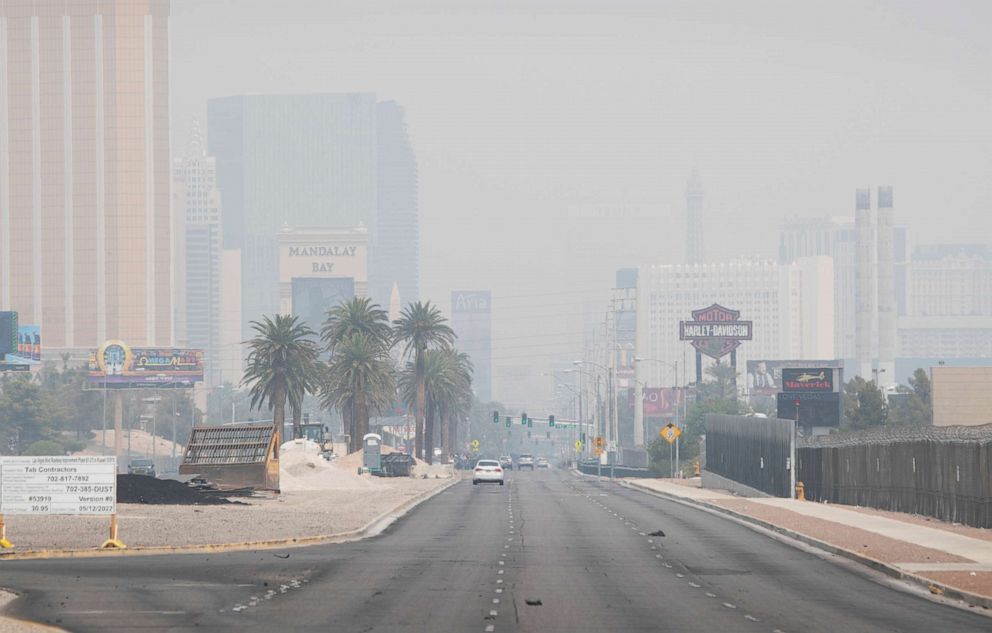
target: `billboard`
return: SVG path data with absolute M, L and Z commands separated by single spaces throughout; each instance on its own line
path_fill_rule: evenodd
M 325 240 L 320 236 L 315 235 L 311 240 L 303 241 L 296 240 L 291 243 L 287 240 L 281 240 L 279 247 L 279 274 L 281 279 L 304 278 L 355 278 L 363 281 L 368 278 L 367 263 L 367 247 L 364 240 Z
M 0 313 L 0 361 L 7 354 L 14 354 L 18 348 L 18 312 L 4 311 Z
M 672 388 L 643 388 L 643 414 L 645 418 L 652 417 L 662 417 L 674 415 L 680 402 L 679 397 L 679 390 Z
M 839 427 L 841 417 L 841 394 L 834 392 L 813 392 L 778 393 L 777 398 L 777 418 L 795 420 L 800 425 L 806 427 Z
M 791 368 L 782 368 L 782 391 L 787 392 L 834 392 L 834 368 L 815 368 L 803 369 Z
M 697 351 L 717 360 L 736 350 L 742 341 L 753 340 L 753 322 L 739 320 L 740 311 L 726 308 L 718 304 L 714 304 L 706 308 L 692 311 L 692 321 L 679 321 L 680 340 L 688 340 Z
M 40 326 L 36 325 L 22 325 L 18 327 L 18 342 L 16 351 L 9 353 L 7 359 L 10 362 L 32 362 L 37 363 L 41 361 L 41 343 Z
M 113 340 L 107 342 L 98 350 L 91 352 L 88 367 L 88 382 L 92 388 L 192 388 L 196 382 L 202 382 L 204 377 L 203 350 L 171 348 L 131 348 L 121 341 Z
M 797 369 L 812 369 L 818 372 L 822 369 L 834 369 L 843 367 L 843 360 L 755 360 L 747 362 L 747 379 L 748 393 L 752 396 L 758 395 L 773 396 L 782 390 L 783 370 L 788 368 Z

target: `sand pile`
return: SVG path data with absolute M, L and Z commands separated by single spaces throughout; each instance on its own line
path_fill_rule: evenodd
M 172 454 L 173 446 L 171 441 L 160 436 L 154 436 L 144 431 L 133 428 L 130 432 L 130 446 L 133 454 L 142 454 L 150 456 L 153 452 L 159 457 L 167 457 Z M 114 446 L 114 430 L 109 428 L 106 432 L 106 443 L 102 444 L 104 434 L 102 430 L 96 429 L 94 439 L 88 440 L 86 449 L 76 454 L 83 455 L 98 455 L 112 453 Z M 121 446 L 126 451 L 128 444 L 128 429 L 122 431 Z M 178 442 L 175 450 L 178 457 L 184 453 L 184 446 Z M 177 437 L 177 439 L 186 439 Z
M 332 462 L 325 461 L 319 454 L 319 446 L 310 440 L 293 440 L 282 445 L 280 456 L 280 490 L 285 492 L 327 490 L 363 490 L 389 488 L 381 479 L 374 478 L 370 475 L 357 475 L 357 465 L 354 468 L 340 465 L 346 458 Z
M 335 460 L 335 464 L 343 468 L 346 468 L 357 473 L 358 468 L 362 467 L 364 458 L 362 449 L 344 456 L 344 455 Z M 380 455 L 386 455 L 399 451 L 383 444 L 380 448 Z

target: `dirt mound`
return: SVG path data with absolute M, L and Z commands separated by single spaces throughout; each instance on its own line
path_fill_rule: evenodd
M 155 504 L 160 505 L 207 505 L 228 504 L 232 502 L 228 499 L 211 494 L 204 494 L 179 481 L 168 479 L 158 479 L 153 477 L 138 475 L 118 474 L 117 479 L 117 503 Z
M 286 443 L 281 447 L 280 462 L 280 491 L 287 492 L 325 490 L 357 490 L 380 489 L 384 486 L 369 475 L 357 475 L 357 467 L 342 467 L 340 464 L 344 459 L 328 462 L 319 455 L 319 448 L 312 442 L 295 440 Z
M 334 464 L 339 467 L 352 470 L 357 472 L 358 468 L 363 467 L 363 451 L 359 450 L 335 460 Z M 380 455 L 386 455 L 399 451 L 383 444 L 380 448 Z

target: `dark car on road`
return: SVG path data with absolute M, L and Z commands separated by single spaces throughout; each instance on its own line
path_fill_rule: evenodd
M 128 473 L 132 475 L 143 475 L 153 477 L 157 476 L 153 460 L 149 459 L 133 459 L 128 466 Z

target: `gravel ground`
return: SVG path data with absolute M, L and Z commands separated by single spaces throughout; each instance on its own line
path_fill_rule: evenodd
M 149 546 L 174 546 L 255 541 L 326 535 L 360 528 L 378 516 L 418 495 L 449 483 L 451 479 L 394 478 L 378 480 L 372 489 L 301 491 L 244 499 L 248 505 L 198 506 L 118 504 L 119 538 L 130 547 Z M 107 517 L 50 517 L 6 516 L 7 534 L 18 552 L 43 549 L 85 549 L 99 546 L 108 535 L 109 521 Z
M 977 572 L 945 571 L 941 572 L 929 571 L 916 573 L 917 575 L 969 592 L 985 596 L 992 596 L 992 572 Z
M 967 559 L 945 552 L 886 537 L 870 532 L 838 523 L 823 520 L 775 507 L 754 503 L 744 499 L 713 499 L 708 502 L 817 539 L 842 548 L 854 551 L 879 561 L 889 563 L 910 562 L 931 563 L 954 562 L 974 562 Z

